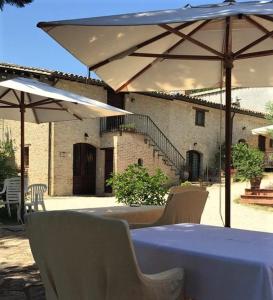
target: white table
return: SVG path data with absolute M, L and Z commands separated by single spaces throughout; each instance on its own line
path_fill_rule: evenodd
M 131 230 L 132 237 L 136 252 L 137 257 L 141 270 L 145 273 L 151 273 L 160 272 L 167 269 L 175 267 L 181 267 L 185 269 L 186 279 L 185 287 L 187 296 L 189 296 L 196 300 L 273 300 L 273 234 L 202 225 L 190 224 L 180 224 L 176 225 Z

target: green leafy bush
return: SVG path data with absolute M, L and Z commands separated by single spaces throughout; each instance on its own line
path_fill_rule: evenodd
M 252 148 L 247 145 L 243 143 L 238 143 L 233 146 L 232 153 L 233 166 L 235 167 L 236 171 L 236 178 L 241 181 L 245 181 L 250 180 L 256 178 L 261 178 L 263 174 L 264 160 L 264 153 L 259 150 L 255 148 Z
M 0 141 L 0 185 L 2 189 L 4 179 L 17 175 L 17 170 L 15 162 L 15 151 L 14 149 L 12 140 L 10 139 L 8 135 L 6 135 L 6 139 L 4 141 Z
M 106 181 L 108 185 L 112 186 L 114 192 L 117 199 L 118 203 L 123 203 L 127 205 L 164 205 L 166 201 L 164 197 L 167 191 L 166 183 L 168 178 L 159 168 L 154 175 L 150 175 L 145 167 L 134 164 L 128 166 L 126 170 L 122 173 L 116 174 L 112 174 L 111 178 Z

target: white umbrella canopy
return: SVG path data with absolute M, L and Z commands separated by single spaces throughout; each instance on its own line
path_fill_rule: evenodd
M 270 134 L 271 135 L 273 131 L 273 125 L 268 125 L 270 126 L 266 126 L 253 129 L 252 132 L 253 135 L 262 135 L 266 136 Z
M 37 27 L 40 27 L 73 55 L 97 74 L 116 91 L 164 91 L 196 89 L 222 86 L 224 78 L 223 64 L 226 60 L 226 44 L 227 18 L 229 18 L 229 38 L 230 42 L 228 51 L 233 64 L 232 83 L 233 87 L 273 86 L 273 75 L 271 71 L 273 60 L 273 39 L 273 1 L 262 1 L 260 2 L 225 3 L 214 5 L 206 5 L 195 7 L 189 5 L 183 8 L 168 10 L 82 19 L 39 23 Z
M 24 118 L 26 122 L 36 123 L 53 122 L 59 121 L 78 120 L 100 117 L 121 115 L 129 113 L 125 111 L 98 101 L 94 100 L 59 89 L 33 79 L 23 78 L 18 77 L 16 78 L 0 82 L 0 118 L 14 120 L 20 120 L 19 110 L 21 103 L 21 93 L 24 93 L 24 104 L 25 114 Z
M 113 116 L 129 114 L 128 112 L 106 104 L 78 95 L 59 89 L 33 79 L 23 78 L 19 77 L 17 78 L 0 82 L 0 118 L 12 120 L 20 120 L 21 124 L 21 218 L 23 222 L 24 210 L 24 175 L 25 171 L 24 164 L 24 152 L 25 122 L 38 123 L 52 122 L 74 120 L 80 120 L 99 117 Z
M 187 5 L 184 8 L 91 18 L 48 22 L 40 22 L 37 26 L 41 28 L 56 41 L 89 68 L 90 71 L 94 71 L 109 85 L 117 92 L 136 91 L 167 91 L 222 87 L 226 88 L 225 125 L 225 139 L 226 143 L 225 158 L 225 226 L 230 227 L 231 171 L 231 144 L 232 140 L 231 115 L 231 87 L 258 87 L 273 86 L 273 4 L 272 0 L 266 1 L 241 2 L 237 3 L 233 0 L 223 2 L 225 3 L 195 6 Z

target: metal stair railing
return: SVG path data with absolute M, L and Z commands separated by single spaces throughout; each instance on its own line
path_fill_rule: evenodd
M 167 161 L 174 167 L 181 177 L 183 176 L 183 172 L 185 168 L 185 159 L 177 149 L 166 136 L 159 128 L 150 117 L 146 115 L 136 114 L 132 114 L 130 115 L 100 118 L 100 134 L 108 132 L 122 131 L 127 132 L 133 132 L 141 134 L 146 136 L 149 141 L 149 143 L 153 146 L 155 150 L 160 152 L 165 157 L 162 159 Z

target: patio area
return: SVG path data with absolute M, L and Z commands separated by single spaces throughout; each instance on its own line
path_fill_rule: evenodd
M 2 224 L 0 227 L 0 249 L 1 247 L 0 264 L 1 268 L 0 275 L 0 299 L 9 300 L 25 299 L 23 288 L 26 283 L 33 282 L 40 282 L 40 276 L 31 254 L 28 242 L 22 226 L 15 225 L 5 226 Z M 241 205 L 232 200 L 232 226 L 236 228 L 269 232 L 273 232 L 273 217 L 272 219 L 273 208 L 263 209 L 251 206 Z M 54 197 L 45 199 L 45 203 L 47 210 L 84 210 L 88 211 L 115 210 L 127 209 L 120 204 L 117 204 L 114 197 Z M 223 225 L 219 212 L 219 185 L 208 186 L 209 196 L 202 218 L 201 223 L 203 224 L 221 226 Z M 236 200 L 248 185 L 245 183 L 233 183 L 232 188 L 232 199 Z M 40 300 L 45 299 L 42 287 L 33 288 L 34 299 Z M 266 187 L 271 185 L 273 181 L 273 174 L 267 173 L 262 182 L 262 187 Z M 222 193 L 224 192 L 222 187 Z

